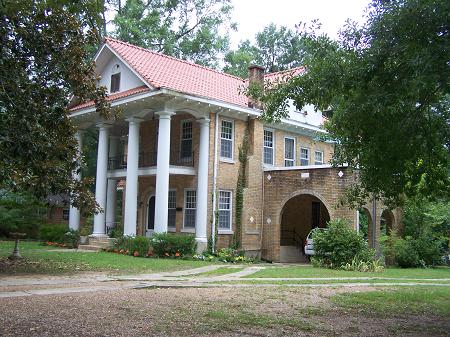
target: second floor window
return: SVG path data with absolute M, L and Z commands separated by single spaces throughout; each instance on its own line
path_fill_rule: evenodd
M 296 166 L 295 165 L 295 139 L 293 138 L 285 138 L 285 158 L 284 162 L 286 167 Z
M 273 131 L 269 130 L 264 130 L 264 150 L 263 154 L 264 164 L 271 165 L 275 164 L 274 163 L 274 146 Z
M 184 212 L 184 222 L 183 227 L 187 229 L 193 229 L 195 228 L 196 216 L 196 190 L 185 190 L 185 196 L 184 205 L 185 203 Z
M 221 149 L 220 156 L 223 158 L 229 159 L 233 159 L 233 123 L 232 121 L 222 120 L 221 127 Z
M 120 92 L 120 81 L 121 77 L 120 66 L 117 64 L 113 66 L 113 69 L 111 74 L 110 93 Z
M 319 165 L 323 164 L 323 152 L 321 151 L 315 151 L 315 155 L 314 157 L 315 161 L 315 165 Z
M 305 166 L 309 165 L 309 149 L 305 148 L 301 148 L 300 151 L 300 164 L 301 166 Z
M 175 228 L 176 226 L 176 190 L 169 190 L 168 203 L 168 227 L 171 228 Z
M 184 121 L 183 123 L 182 121 L 181 147 L 181 151 L 180 155 L 182 159 L 189 158 L 191 158 L 192 154 L 192 121 Z

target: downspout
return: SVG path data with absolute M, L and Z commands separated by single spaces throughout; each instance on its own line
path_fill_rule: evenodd
M 219 112 L 217 112 L 215 116 L 215 124 L 214 147 L 214 157 L 213 180 L 213 187 L 212 214 L 211 235 L 212 245 L 211 249 L 213 254 L 215 251 L 215 244 L 216 222 L 216 200 L 217 196 L 216 189 L 217 182 L 218 162 L 218 158 L 217 154 L 218 146 L 218 128 Z
M 262 168 L 262 177 L 261 181 L 262 185 L 262 190 L 261 209 L 261 219 L 260 238 L 260 258 L 262 258 L 263 237 L 264 219 L 264 207 L 265 199 L 264 201 L 265 195 L 265 187 L 264 189 L 265 177 L 264 167 L 261 162 Z

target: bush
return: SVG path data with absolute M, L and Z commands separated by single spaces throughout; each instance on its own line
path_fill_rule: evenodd
M 362 260 L 369 254 L 366 242 L 362 236 L 349 226 L 347 222 L 339 219 L 328 222 L 328 230 L 320 231 L 315 231 L 313 235 L 315 258 L 322 266 L 330 268 L 340 268 L 346 264 L 350 264 L 355 257 L 360 256 Z
M 39 236 L 40 240 L 48 242 L 53 242 L 64 243 L 65 238 L 65 234 L 69 231 L 68 225 L 66 224 L 46 224 L 41 226 L 39 232 Z
M 164 233 L 157 233 L 152 236 L 151 242 L 151 246 L 153 250 L 153 254 L 158 257 L 166 257 L 173 256 L 177 257 L 186 256 L 192 256 L 196 253 L 197 244 L 193 235 L 182 234 Z
M 71 229 L 70 230 L 66 232 L 63 236 L 63 241 L 62 243 L 68 248 L 78 248 L 80 240 L 80 236 L 79 231 Z

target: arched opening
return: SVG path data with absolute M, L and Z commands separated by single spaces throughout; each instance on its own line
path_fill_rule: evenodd
M 121 75 L 120 66 L 117 64 L 113 66 L 113 68 L 111 74 L 110 93 L 120 92 L 120 83 Z
M 366 241 L 368 241 L 371 236 L 372 226 L 372 219 L 370 213 L 367 208 L 363 208 L 358 209 L 359 215 L 359 231 L 363 236 Z
M 394 222 L 394 217 L 393 213 L 390 210 L 386 209 L 382 212 L 380 219 L 380 229 L 381 235 L 390 235 L 392 231 Z
M 155 223 L 154 224 L 155 216 L 155 197 L 156 196 L 152 195 L 148 198 L 147 207 L 147 233 L 152 232 L 154 231 L 154 227 Z
M 294 197 L 287 201 L 283 208 L 281 216 L 280 251 L 280 262 L 306 262 L 306 257 L 303 250 L 307 235 L 314 228 L 325 228 L 330 219 L 330 216 L 326 206 L 318 197 L 310 194 L 302 194 Z

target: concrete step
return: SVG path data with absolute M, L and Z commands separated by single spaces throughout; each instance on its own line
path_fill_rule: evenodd
M 90 236 L 88 241 L 87 244 L 80 245 L 78 249 L 94 250 L 98 251 L 104 248 L 108 248 L 113 246 L 114 239 L 110 238 L 106 236 L 102 237 L 96 237 Z
M 294 246 L 280 246 L 280 262 L 289 263 L 303 263 L 308 262 L 307 258 L 306 257 L 303 253 L 300 247 Z
M 78 250 L 80 251 L 84 250 L 95 251 L 100 251 L 104 248 L 102 247 L 91 245 L 87 244 L 89 245 L 79 245 Z

